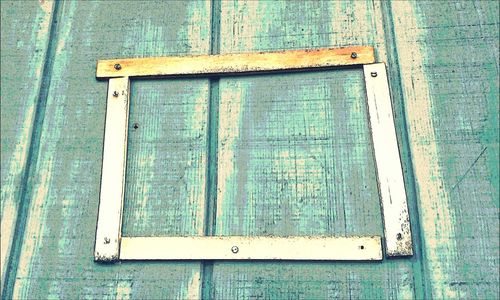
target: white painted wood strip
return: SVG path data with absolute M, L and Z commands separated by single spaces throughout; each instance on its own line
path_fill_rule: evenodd
M 121 234 L 122 213 L 126 164 L 129 105 L 129 77 L 109 78 L 106 114 L 103 160 L 99 208 L 94 256 L 96 261 L 113 261 L 118 260 Z
M 382 260 L 381 236 L 360 237 L 267 237 L 230 236 L 213 236 L 209 237 L 123 237 L 121 243 L 120 260 L 246 260 Z
M 403 177 L 402 168 L 396 135 L 393 116 L 391 100 L 386 70 L 384 63 L 363 65 L 366 88 L 370 123 L 378 177 L 379 190 L 384 223 L 386 250 L 386 256 L 408 256 L 413 254 L 412 245 L 412 239 L 410 227 L 406 193 Z

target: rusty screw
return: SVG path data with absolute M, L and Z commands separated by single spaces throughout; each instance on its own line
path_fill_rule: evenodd
M 377 77 L 378 73 L 377 75 L 377 72 L 371 72 L 371 77 Z
M 110 239 L 107 237 L 104 238 L 104 243 L 107 244 L 111 243 L 110 242 Z
M 351 54 L 351 58 L 356 59 L 358 56 L 356 52 L 352 52 Z
M 231 249 L 232 253 L 236 254 L 237 252 L 238 254 L 239 248 L 237 246 L 233 246 Z
M 114 97 L 118 97 L 119 93 L 116 91 L 114 91 L 113 94 Z
M 114 66 L 115 70 L 120 70 L 121 69 L 121 65 L 119 64 L 115 64 Z

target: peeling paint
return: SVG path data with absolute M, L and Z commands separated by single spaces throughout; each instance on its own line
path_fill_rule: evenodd
M 235 82 L 231 89 L 224 89 L 220 96 L 219 136 L 218 172 L 217 202 L 217 232 L 224 232 L 223 224 L 220 221 L 225 210 L 224 203 L 224 199 L 231 199 L 232 195 L 230 194 L 232 190 L 231 183 L 237 175 L 234 164 L 235 150 L 234 148 L 237 144 L 240 134 L 240 122 L 242 115 L 242 109 L 244 98 L 241 92 L 242 89 L 239 82 Z
M 453 253 L 456 249 L 455 241 L 448 237 L 454 237 L 453 225 L 455 220 L 449 206 L 449 196 L 446 190 L 438 187 L 444 186 L 443 178 L 438 161 L 438 150 L 435 142 L 436 138 L 434 131 L 432 101 L 429 90 L 429 85 L 423 68 L 427 54 L 416 46 L 416 41 L 422 40 L 425 32 L 418 24 L 417 15 L 414 9 L 414 3 L 402 1 L 397 1 L 392 3 L 395 15 L 399 16 L 395 23 L 396 30 L 403 30 L 405 35 L 397 39 L 397 43 L 402 77 L 402 83 L 405 94 L 406 106 L 406 112 L 413 166 L 417 183 L 417 189 L 421 219 L 421 225 L 425 233 L 424 257 L 428 265 L 434 295 L 437 299 L 458 297 L 456 293 L 444 283 L 448 282 L 449 267 L 455 264 L 452 256 L 442 255 L 444 253 Z
M 194 272 L 193 270 L 192 276 L 188 284 L 187 289 L 187 299 L 200 299 L 201 297 L 201 273 L 199 270 L 195 270 Z
M 116 298 L 114 299 L 120 300 L 131 299 L 132 285 L 131 281 L 127 281 L 129 280 L 125 281 L 120 281 L 116 286 Z
M 28 64 L 30 72 L 28 78 L 34 81 L 25 102 L 19 106 L 19 118 L 21 125 L 15 128 L 16 136 L 12 156 L 3 161 L 4 153 L 2 148 L 2 168 L 7 168 L 9 170 L 5 179 L 2 175 L 1 198 L 1 220 L 2 236 L 0 250 L 1 282 L 4 281 L 6 269 L 8 265 L 8 257 L 13 239 L 14 229 L 17 220 L 18 204 L 19 199 L 15 199 L 19 189 L 22 175 L 26 168 L 28 150 L 33 128 L 34 115 L 41 79 L 41 75 L 45 53 L 52 14 L 53 1 L 47 1 L 41 4 L 42 10 L 37 12 L 36 19 L 38 23 L 34 23 L 30 44 L 37 48 L 43 49 L 43 51 L 29 56 L 29 60 Z M 6 99 L 6 89 L 2 89 L 2 113 L 3 111 L 4 101 L 12 101 Z M 6 129 L 2 121 L 2 137 L 7 136 Z
M 23 285 L 30 284 L 29 274 L 30 275 L 34 266 L 33 259 L 38 256 L 39 251 L 43 246 L 43 241 L 40 237 L 44 236 L 47 224 L 39 222 L 42 220 L 46 220 L 50 210 L 45 207 L 46 200 L 49 194 L 49 190 L 52 180 L 52 172 L 53 166 L 51 158 L 47 158 L 43 163 L 46 168 L 46 172 L 41 176 L 37 185 L 33 193 L 33 198 L 27 218 L 27 223 L 24 241 L 23 244 L 23 255 L 21 255 L 18 265 L 17 276 L 18 279 L 15 284 L 13 294 L 13 299 L 22 299 L 29 298 L 29 296 L 24 294 L 25 290 Z

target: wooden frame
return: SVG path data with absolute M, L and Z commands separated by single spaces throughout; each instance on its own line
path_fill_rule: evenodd
M 210 259 L 233 260 L 252 259 L 275 260 L 382 260 L 381 236 L 361 237 L 243 237 L 239 236 L 221 237 L 121 237 L 121 229 L 126 167 L 130 77 L 159 76 L 195 76 L 287 71 L 345 66 L 363 66 L 367 93 L 370 125 L 372 134 L 384 225 L 386 252 L 387 256 L 403 256 L 412 255 L 412 242 L 405 189 L 394 124 L 388 81 L 384 63 L 375 63 L 373 47 L 360 46 L 336 49 L 298 50 L 278 52 L 150 58 L 100 60 L 97 64 L 97 78 L 109 78 L 99 212 L 94 256 L 96 261 L 105 262 L 120 260 L 195 260 Z

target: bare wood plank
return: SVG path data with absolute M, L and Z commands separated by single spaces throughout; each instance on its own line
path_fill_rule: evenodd
M 412 247 L 412 241 L 406 195 L 398 146 L 395 129 L 390 95 L 386 71 L 384 63 L 378 63 L 363 66 L 365 79 L 370 123 L 373 141 L 374 150 L 378 176 L 379 190 L 383 216 L 386 247 L 386 254 L 389 256 L 407 256 L 413 254 Z
M 354 65 L 371 63 L 375 62 L 373 46 L 355 46 L 353 47 L 304 50 L 294 50 L 274 52 L 268 52 L 233 54 L 186 56 L 180 56 L 102 60 L 97 61 L 97 78 L 129 76 L 161 76 L 240 73 L 285 70 Z
M 107 103 L 104 148 L 99 210 L 96 235 L 95 254 L 95 261 L 113 261 L 118 259 L 119 249 L 119 243 L 121 236 L 122 211 L 123 205 L 126 162 L 128 124 L 129 110 L 129 94 L 130 86 L 128 77 L 112 78 L 109 81 Z
M 382 260 L 381 238 L 377 236 L 361 237 L 313 237 L 307 236 L 281 237 L 213 236 L 211 237 L 123 237 L 121 243 L 120 260 L 177 260 L 181 259 L 194 260 L 206 259 L 229 260 L 353 260 Z

